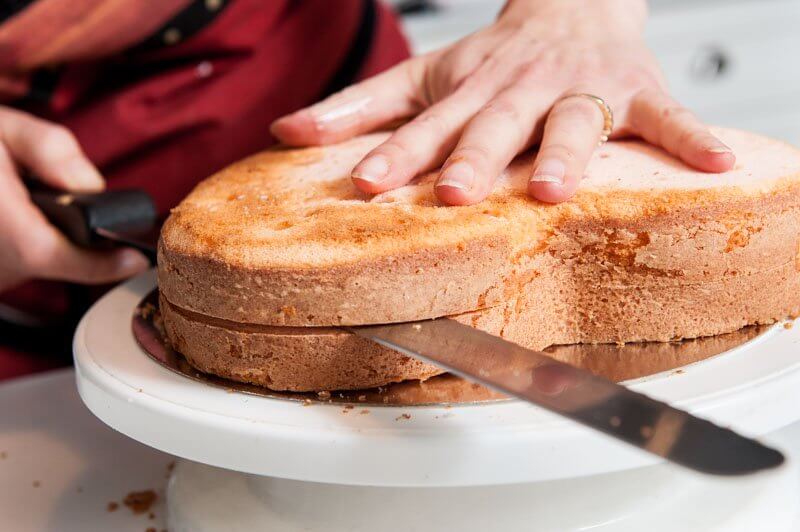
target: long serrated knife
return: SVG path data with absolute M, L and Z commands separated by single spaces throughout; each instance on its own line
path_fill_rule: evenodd
M 758 442 L 586 371 L 558 361 L 541 352 L 531 350 L 447 318 L 416 322 L 346 328 L 353 333 L 423 361 L 434 364 L 462 377 L 539 406 L 675 463 L 700 472 L 718 475 L 743 475 L 777 467 L 785 461 L 781 453 Z

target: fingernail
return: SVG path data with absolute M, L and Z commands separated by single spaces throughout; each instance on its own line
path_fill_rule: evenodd
M 145 270 L 149 268 L 150 264 L 146 257 L 138 251 L 133 249 L 123 249 L 118 252 L 117 261 L 117 267 L 121 276 L 130 276 Z
M 474 181 L 475 173 L 471 165 L 464 161 L 458 161 L 446 167 L 436 185 L 436 187 L 440 187 L 445 186 L 467 191 L 471 189 Z
M 732 149 L 725 145 L 721 145 L 713 147 L 707 149 L 708 152 L 717 154 L 732 153 Z
M 384 155 L 378 154 L 366 159 L 356 166 L 352 172 L 352 177 L 370 183 L 379 183 L 385 179 L 389 172 L 389 161 Z
M 77 190 L 94 191 L 101 190 L 105 187 L 105 183 L 102 177 L 94 167 L 85 160 L 76 158 L 66 164 L 64 170 L 71 185 Z
M 532 182 L 546 182 L 563 184 L 566 170 L 563 162 L 557 159 L 546 159 L 539 163 L 535 170 L 533 175 L 530 180 Z
M 312 106 L 308 110 L 315 123 L 320 126 L 336 121 L 341 121 L 347 118 L 351 120 L 365 109 L 371 100 L 369 96 L 350 100 L 350 96 L 340 95 L 335 95 L 330 98 Z

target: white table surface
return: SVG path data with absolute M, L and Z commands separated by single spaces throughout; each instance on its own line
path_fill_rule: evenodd
M 163 510 L 163 495 L 166 484 L 168 466 L 174 459 L 170 456 L 143 445 L 105 426 L 86 409 L 77 394 L 72 368 L 0 383 L 0 530 L 18 532 L 96 532 L 143 532 L 151 526 L 159 532 L 165 528 Z M 153 489 L 160 497 L 151 510 L 156 518 L 150 519 L 148 513 L 136 515 L 121 503 L 128 493 Z M 119 508 L 112 512 L 107 511 L 109 502 L 118 502 Z
M 73 371 L 68 369 L 7 382 L 0 385 L 0 510 L 0 529 L 18 532 L 43 532 L 144 531 L 151 527 L 158 531 L 164 530 L 163 497 L 169 463 L 173 461 L 172 457 L 138 443 L 108 428 L 90 414 L 81 402 L 75 389 Z M 121 503 L 127 493 L 153 489 L 161 498 L 152 508 L 154 519 L 145 514 L 135 515 Z M 800 422 L 774 433 L 765 439 L 796 458 L 800 456 Z M 115 512 L 108 512 L 110 501 L 121 505 Z

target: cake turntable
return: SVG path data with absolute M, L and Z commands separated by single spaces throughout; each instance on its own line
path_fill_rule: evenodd
M 87 313 L 76 332 L 74 347 L 79 393 L 89 409 L 107 425 L 141 442 L 184 459 L 174 470 L 167 493 L 170 531 L 237 530 L 405 530 L 569 530 L 595 527 L 601 530 L 682 529 L 716 530 L 788 529 L 794 520 L 798 497 L 797 474 L 791 463 L 776 472 L 735 479 L 713 479 L 658 462 L 651 456 L 527 404 L 509 400 L 453 378 L 398 385 L 375 391 L 325 396 L 268 393 L 197 374 L 166 349 L 159 356 L 157 330 L 137 310 L 156 284 L 150 271 L 112 290 Z M 564 347 L 558 355 L 619 380 L 640 391 L 752 436 L 767 434 L 800 418 L 796 403 L 800 374 L 800 360 L 796 355 L 800 329 L 778 325 L 705 340 L 653 345 Z M 135 314 L 134 325 L 151 333 L 141 349 L 130 325 Z

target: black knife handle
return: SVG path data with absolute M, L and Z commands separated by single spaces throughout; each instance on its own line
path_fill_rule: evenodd
M 30 194 L 33 203 L 42 211 L 49 221 L 68 237 L 73 242 L 82 247 L 96 249 L 107 249 L 113 246 L 112 242 L 99 236 L 96 231 L 99 228 L 109 229 L 114 228 L 142 227 L 154 224 L 157 216 L 156 209 L 152 199 L 145 191 L 136 189 L 116 190 L 94 193 L 74 193 L 36 187 L 31 189 Z

